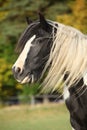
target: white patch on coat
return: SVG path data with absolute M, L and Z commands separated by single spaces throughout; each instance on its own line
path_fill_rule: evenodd
M 83 77 L 84 84 L 87 85 L 87 73 L 85 73 Z
M 76 130 L 73 128 L 72 126 L 72 130 Z
M 64 100 L 66 100 L 70 97 L 70 93 L 67 86 L 64 86 L 63 92 L 63 96 Z
M 21 70 L 22 71 L 24 66 L 25 60 L 27 57 L 27 55 L 30 50 L 30 49 L 32 45 L 33 47 L 32 42 L 36 37 L 36 35 L 33 35 L 26 43 L 24 49 L 23 50 L 19 56 L 17 60 L 13 66 L 14 68 L 15 66 L 15 69 L 19 67 Z

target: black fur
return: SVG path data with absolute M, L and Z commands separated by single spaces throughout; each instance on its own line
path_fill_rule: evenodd
M 70 113 L 70 120 L 72 127 L 76 130 L 87 130 L 87 86 L 85 86 L 80 90 L 79 90 L 83 84 L 83 79 L 82 79 L 77 83 L 79 84 L 74 85 L 69 89 L 70 95 L 70 97 L 65 101 L 66 103 L 66 105 Z

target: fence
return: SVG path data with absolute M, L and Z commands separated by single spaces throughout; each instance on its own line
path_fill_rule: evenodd
M 5 105 L 12 105 L 25 104 L 33 104 L 33 105 L 41 103 L 54 102 L 58 103 L 59 102 L 63 99 L 62 96 L 58 95 L 29 95 L 25 96 L 20 96 L 16 97 L 18 96 L 14 96 L 4 99 L 3 103 L 2 101 L 0 102 L 2 105 L 2 103 Z

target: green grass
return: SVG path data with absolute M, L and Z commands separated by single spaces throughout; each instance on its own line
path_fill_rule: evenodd
M 0 110 L 0 130 L 71 130 L 71 128 L 69 122 L 69 114 L 64 104 L 59 104 L 61 105 L 55 104 L 51 105 L 49 104 L 47 105 L 41 105 L 41 106 L 39 105 L 34 107 L 28 106 L 17 106 L 9 107 L 1 109 Z

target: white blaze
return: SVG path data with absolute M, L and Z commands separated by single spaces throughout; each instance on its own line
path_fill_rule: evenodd
M 24 48 L 20 55 L 19 56 L 17 60 L 13 66 L 14 67 L 19 67 L 21 70 L 22 71 L 24 66 L 25 60 L 27 57 L 28 52 L 29 52 L 32 45 L 33 44 L 31 44 L 34 39 L 35 39 L 36 35 L 33 35 L 26 43 Z

